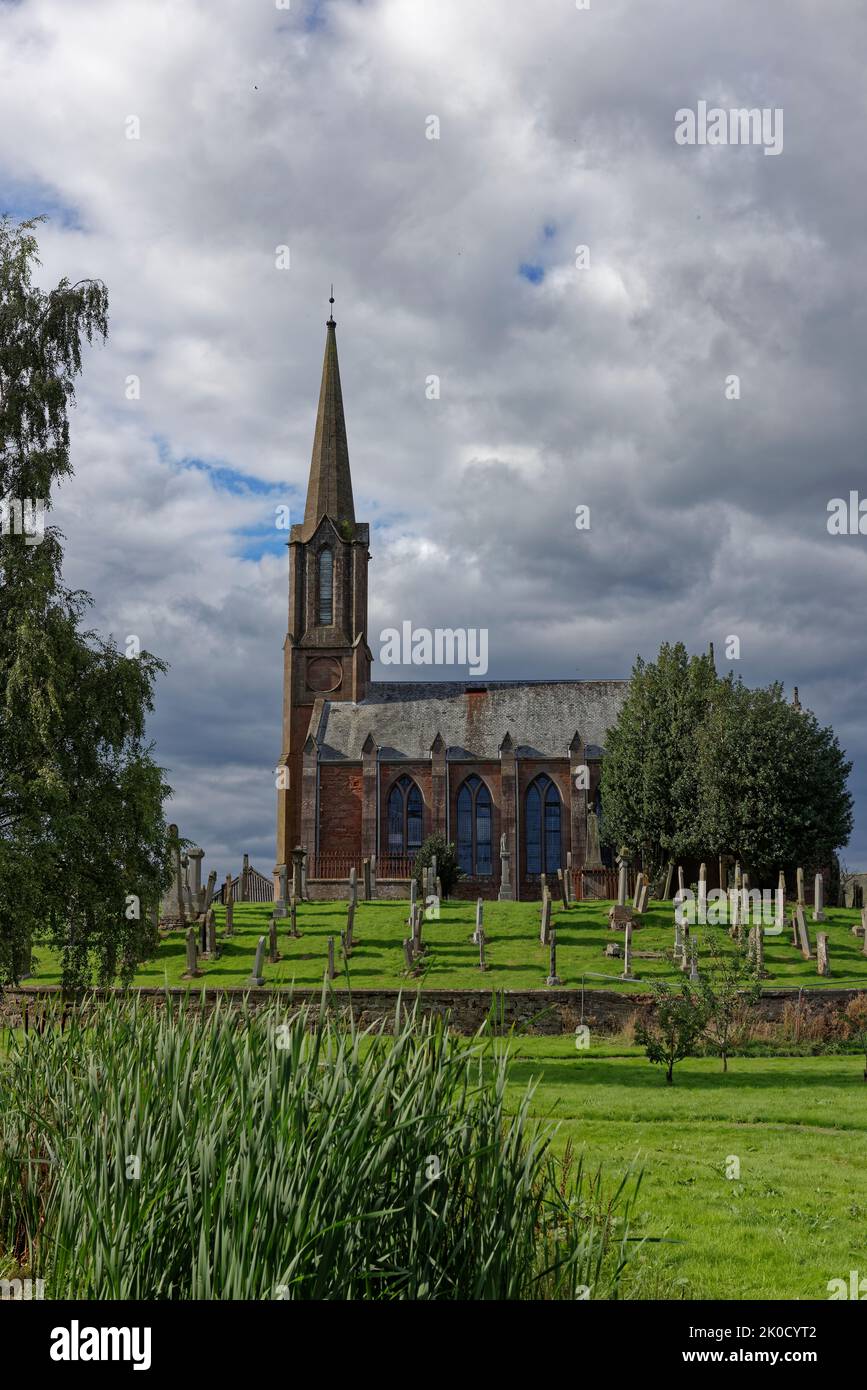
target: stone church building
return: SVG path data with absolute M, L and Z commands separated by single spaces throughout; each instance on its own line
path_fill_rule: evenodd
M 558 868 L 571 869 L 578 894 L 597 873 L 610 896 L 610 881 L 599 846 L 600 768 L 606 732 L 615 721 L 628 684 L 625 680 L 372 681 L 367 623 L 369 526 L 355 515 L 333 313 L 329 318 L 304 519 L 290 531 L 288 628 L 284 644 L 283 733 L 278 796 L 276 881 L 298 845 L 306 851 L 306 877 L 310 897 L 342 895 L 350 867 L 375 856 L 378 893 L 405 897 L 414 853 L 430 833 L 440 831 L 454 844 L 463 873 L 458 892 L 465 897 L 497 897 L 501 886 L 501 843 L 509 853 L 509 897 L 538 898 L 540 874 L 556 879 Z

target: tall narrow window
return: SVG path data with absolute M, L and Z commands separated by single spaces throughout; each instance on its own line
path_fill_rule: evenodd
M 319 625 L 331 625 L 333 621 L 333 557 L 330 549 L 326 548 L 320 552 L 319 559 Z
M 388 849 L 391 855 L 414 855 L 422 843 L 423 817 L 423 802 L 419 788 L 408 775 L 402 775 L 394 785 L 389 793 L 387 805 Z
M 491 841 L 492 835 L 492 804 L 489 789 L 477 775 L 471 775 L 462 785 L 457 796 L 457 852 L 458 864 L 465 874 L 476 877 L 490 876 L 492 871 Z
M 526 797 L 525 834 L 526 869 L 529 876 L 543 873 L 554 876 L 561 865 L 561 801 L 555 785 L 548 777 L 543 775 L 536 779 L 528 789 Z

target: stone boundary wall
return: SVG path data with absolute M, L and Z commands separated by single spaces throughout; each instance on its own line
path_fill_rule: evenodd
M 404 1013 L 414 1009 L 417 997 L 422 1015 L 449 1016 L 453 1027 L 461 1033 L 474 1034 L 493 1012 L 499 1025 L 501 1018 L 506 1032 L 514 1025 L 529 1033 L 545 1035 L 571 1033 L 582 1022 L 603 1033 L 617 1032 L 633 1017 L 652 1007 L 652 996 L 645 994 L 626 995 L 604 990 L 584 990 L 568 989 L 513 991 L 470 990 L 393 990 L 360 989 L 351 991 L 335 990 L 328 997 L 328 1007 L 339 1014 L 351 1011 L 360 1027 L 384 1021 L 390 1028 L 400 999 Z M 274 1004 L 290 1010 L 299 1005 L 318 1007 L 322 997 L 321 989 L 243 988 L 195 990 L 183 988 L 141 988 L 129 991 L 156 1008 L 186 999 L 190 1008 L 212 1008 L 218 999 L 237 1009 L 248 1005 L 253 1012 Z M 779 1021 L 787 1005 L 797 1008 L 799 996 L 804 1017 L 838 1013 L 862 990 L 857 989 L 765 990 L 755 1009 L 758 1019 Z M 23 1027 L 26 1010 L 30 1024 L 35 1024 L 48 1001 L 61 1002 L 60 986 L 22 987 L 0 990 L 0 1027 Z M 107 999 L 124 994 L 120 989 L 92 990 L 91 998 Z
M 330 880 L 307 878 L 306 885 L 308 897 L 311 901 L 348 901 L 349 893 L 347 878 Z M 368 900 L 363 897 L 363 878 L 359 875 L 358 886 L 358 903 L 374 903 L 380 900 L 408 900 L 410 892 L 409 880 L 376 880 L 377 895 L 375 899 Z

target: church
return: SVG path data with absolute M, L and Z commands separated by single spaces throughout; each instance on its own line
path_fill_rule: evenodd
M 344 894 L 348 870 L 374 858 L 378 896 L 406 897 L 415 854 L 428 835 L 438 831 L 454 844 L 462 873 L 457 892 L 462 898 L 538 898 L 541 874 L 556 880 L 558 868 L 571 872 L 580 897 L 582 881 L 597 872 L 608 896 L 610 855 L 599 846 L 601 760 L 607 731 L 615 721 L 629 682 L 624 680 L 372 681 L 367 624 L 370 526 L 356 519 L 333 312 L 329 315 L 304 519 L 290 530 L 288 623 L 284 646 L 282 741 L 278 781 L 276 892 L 285 865 L 291 874 L 293 849 L 303 847 L 309 897 L 326 898 Z

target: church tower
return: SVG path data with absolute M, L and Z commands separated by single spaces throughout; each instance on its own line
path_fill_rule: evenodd
M 326 342 L 304 518 L 290 530 L 288 629 L 284 644 L 283 729 L 277 823 L 277 864 L 291 866 L 291 851 L 301 840 L 303 751 L 308 738 L 315 730 L 322 701 L 358 701 L 364 698 L 369 683 L 372 655 L 367 643 L 367 581 L 369 526 L 355 521 L 351 478 L 333 312 L 327 322 Z

